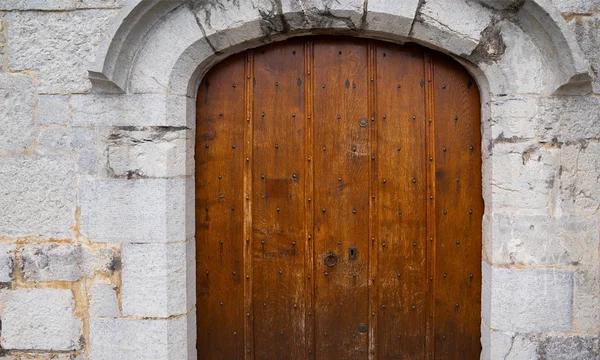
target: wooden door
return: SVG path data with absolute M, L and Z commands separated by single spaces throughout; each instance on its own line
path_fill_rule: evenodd
M 353 38 L 315 37 L 294 39 L 247 51 L 224 60 L 205 76 L 198 92 L 196 154 L 196 211 L 198 342 L 199 359 L 477 359 L 480 353 L 481 244 L 483 204 L 481 195 L 480 108 L 479 92 L 471 76 L 455 61 L 414 44 L 400 45 Z

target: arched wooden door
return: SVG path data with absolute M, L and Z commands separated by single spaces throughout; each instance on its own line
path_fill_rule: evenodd
M 414 44 L 400 45 L 353 38 L 320 37 L 295 39 L 258 48 L 230 57 L 206 74 L 199 90 L 197 105 L 196 182 L 198 349 L 199 358 L 222 359 L 477 359 L 480 353 L 481 244 L 483 203 L 481 193 L 480 102 L 478 89 L 470 75 L 455 61 Z

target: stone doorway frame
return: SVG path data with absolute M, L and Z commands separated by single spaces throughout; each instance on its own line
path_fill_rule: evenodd
M 495 336 L 496 331 L 513 332 L 568 332 L 572 330 L 573 312 L 562 305 L 572 301 L 572 276 L 560 270 L 514 269 L 502 262 L 502 240 L 492 225 L 494 214 L 537 213 L 543 210 L 546 199 L 542 189 L 517 191 L 506 187 L 507 160 L 515 148 L 512 139 L 534 139 L 529 116 L 537 116 L 528 103 L 560 96 L 585 94 L 591 87 L 589 69 L 573 35 L 549 0 L 432 0 L 428 1 L 408 0 L 401 3 L 391 0 L 257 0 L 222 4 L 218 1 L 150 0 L 129 0 L 116 16 L 89 72 L 93 85 L 93 94 L 73 95 L 72 106 L 96 114 L 92 124 L 127 138 L 150 132 L 159 144 L 168 143 L 167 150 L 155 148 L 162 156 L 128 159 L 121 171 L 84 177 L 80 181 L 81 233 L 94 242 L 122 243 L 121 317 L 117 319 L 91 319 L 90 331 L 92 347 L 100 343 L 97 328 L 110 333 L 111 327 L 135 329 L 135 322 L 141 322 L 166 336 L 160 344 L 169 358 L 196 358 L 194 167 L 195 99 L 199 82 L 208 69 L 229 55 L 268 43 L 311 34 L 337 34 L 373 38 L 398 43 L 411 41 L 452 56 L 473 74 L 480 89 L 482 104 L 483 195 L 485 206 L 483 229 L 482 356 L 487 359 L 505 340 Z M 534 286 L 540 280 L 545 281 L 553 296 L 567 292 L 565 297 L 523 308 L 523 299 L 513 297 L 515 287 Z M 108 161 L 117 164 L 123 153 L 107 151 Z

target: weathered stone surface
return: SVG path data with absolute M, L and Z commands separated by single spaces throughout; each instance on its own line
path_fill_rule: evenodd
M 599 260 L 597 251 L 589 251 L 599 247 L 599 225 L 595 219 L 587 219 L 577 216 L 552 217 L 544 215 L 507 214 L 493 213 L 492 218 L 493 255 L 492 260 L 494 264 L 509 265 L 526 265 L 530 266 L 549 265 L 596 265 Z
M 20 253 L 21 263 L 21 272 L 25 280 L 36 281 L 50 281 L 54 280 L 73 281 L 79 280 L 82 276 L 91 275 L 96 271 L 105 273 L 109 275 L 113 272 L 115 265 L 118 260 L 114 250 L 110 249 L 100 249 L 96 251 L 86 247 L 68 244 L 49 243 L 51 244 L 40 244 L 26 245 Z
M 68 121 L 68 97 L 63 95 L 42 95 L 38 97 L 38 125 L 65 125 Z
M 600 0 L 550 0 L 557 8 L 561 12 L 565 15 L 574 14 L 591 14 L 594 12 L 599 10 L 600 6 Z
M 105 158 L 99 149 L 99 139 L 100 135 L 96 128 L 84 127 L 72 127 L 71 130 L 72 137 L 71 138 L 71 146 L 77 157 L 78 171 L 81 174 L 95 174 L 99 166 L 99 159 L 102 158 L 105 160 Z
M 95 242 L 152 243 L 180 242 L 194 235 L 194 185 L 192 180 L 188 178 L 164 179 L 139 179 L 135 180 L 115 179 L 106 180 L 83 177 L 80 181 L 81 231 L 84 236 Z
M 568 23 L 569 28 L 572 29 L 581 48 L 591 68 L 594 75 L 593 86 L 596 93 L 600 92 L 600 37 L 597 35 L 600 28 L 600 17 L 596 16 L 583 16 L 575 18 Z M 571 2 L 570 7 L 565 4 L 564 8 L 571 10 L 582 10 L 589 6 L 593 2 L 596 7 L 600 2 L 599 0 L 585 0 L 578 2 Z
M 4 0 L 0 5 L 0 10 L 71 10 L 75 8 L 74 2 L 71 0 Z
M 79 9 L 102 8 L 121 8 L 125 4 L 127 0 L 76 0 L 76 7 Z
M 360 29 L 362 25 L 362 18 L 364 14 L 364 1 L 358 0 L 334 1 L 336 0 L 282 0 L 282 10 L 284 14 L 285 24 L 290 30 L 322 28 L 337 29 Z
M 115 287 L 114 285 L 93 285 L 89 291 L 88 295 L 90 300 L 89 304 L 90 308 L 90 315 L 93 317 L 109 317 L 114 318 L 119 317 L 119 313 L 118 302 Z
M 504 331 L 539 333 L 552 331 L 563 332 L 568 332 L 572 330 L 573 316 L 572 312 L 573 290 L 573 272 L 564 270 L 521 270 L 491 267 L 490 283 L 491 309 L 489 309 L 489 323 L 492 328 Z
M 599 299 L 600 293 L 600 282 L 599 284 L 600 271 L 598 268 L 598 262 L 590 266 L 581 268 L 574 273 L 574 293 L 573 304 L 574 330 L 583 333 L 589 333 L 595 331 L 600 328 L 600 303 Z M 597 252 L 593 251 L 589 252 L 595 252 L 597 257 Z
M 595 215 L 600 207 L 600 188 L 598 184 L 600 181 L 600 144 L 596 141 L 583 141 L 578 143 L 562 145 L 562 151 L 560 185 L 560 205 L 562 210 L 568 213 L 587 215 Z
M 484 349 L 481 356 L 482 360 L 493 360 L 497 359 L 516 360 L 533 360 L 537 359 L 536 347 L 536 343 L 530 340 L 528 336 L 512 333 L 507 333 L 490 329 L 483 325 L 482 326 L 482 343 Z
M 417 13 L 417 20 L 413 23 L 413 28 L 410 35 L 416 39 L 420 40 L 439 48 L 444 49 L 452 53 L 460 55 L 468 55 L 476 48 L 481 38 L 481 33 L 491 22 L 491 12 L 476 2 L 470 2 L 462 0 L 428 0 L 421 5 Z
M 90 360 L 111 359 L 148 360 L 188 360 L 187 331 L 196 324 L 188 323 L 186 316 L 161 320 L 136 320 L 101 318 L 93 318 L 90 322 Z
M 537 126 L 536 122 L 537 102 L 538 100 L 536 96 L 496 96 L 491 99 L 490 104 L 491 126 L 492 139 L 498 141 L 502 141 L 524 139 L 535 139 Z
M 34 130 L 34 104 L 35 100 L 34 93 L 35 90 L 32 78 L 22 74 L 0 73 L 0 122 L 2 125 L 0 128 L 0 153 L 14 153 L 28 148 L 32 145 Z
M 50 126 L 52 127 L 42 127 L 39 129 L 37 149 L 38 153 L 42 155 L 63 154 L 68 153 L 71 149 L 71 141 L 72 137 L 70 128 L 64 127 Z
M 407 37 L 411 29 L 416 13 L 419 4 L 419 0 L 408 0 L 404 1 L 386 0 L 372 0 L 368 2 L 366 21 L 370 30 L 377 31 L 382 31 L 396 35 Z
M 2 196 L 0 196 L 0 234 L 15 237 L 33 235 L 60 238 L 70 238 L 75 220 L 74 160 L 70 157 L 54 156 L 11 156 L 9 157 L 0 157 L 0 182 L 2 186 Z
M 594 96 L 555 96 L 557 97 L 540 98 L 537 116 L 539 124 L 539 136 L 541 140 L 546 141 L 571 142 L 583 139 L 596 139 L 600 138 L 600 122 L 599 99 Z
M 17 245 L 11 244 L 0 244 L 0 283 L 8 283 L 12 281 L 13 268 L 14 264 L 14 251 Z
M 597 359 L 599 354 L 598 337 L 596 336 L 570 336 L 566 337 L 556 336 L 550 336 L 540 341 L 537 350 L 539 359 L 566 360 L 588 360 Z
M 9 68 L 13 70 L 38 70 L 39 93 L 48 93 L 84 92 L 90 90 L 91 84 L 87 78 L 86 63 L 93 60 L 94 50 L 99 43 L 110 19 L 115 15 L 114 10 L 85 10 L 87 11 L 55 12 L 11 12 L 6 15 L 9 22 L 8 33 L 9 41 L 7 47 Z M 70 1 L 71 7 L 75 3 Z
M 496 139 L 490 160 L 492 175 L 492 200 L 491 205 L 497 208 L 512 209 L 519 209 L 521 213 L 538 214 L 548 214 L 553 200 L 553 189 L 558 186 L 558 179 L 560 168 L 560 149 L 550 144 L 543 145 L 532 141 L 514 143 L 510 140 L 506 141 Z
M 24 290 L 26 289 L 13 290 L 7 295 L 2 316 L 2 331 L 1 344 L 4 349 L 37 350 L 46 350 L 63 351 L 79 349 L 82 324 L 80 320 L 73 315 L 74 305 L 73 293 L 69 290 L 41 289 Z
M 160 94 L 112 95 L 101 95 L 91 94 L 89 95 L 73 95 L 71 99 L 71 109 L 72 125 L 78 126 L 187 126 L 186 110 L 186 97 Z M 179 105 L 169 107 L 170 102 Z
M 189 82 L 192 74 L 201 63 L 211 57 L 214 53 L 203 34 L 194 15 L 187 6 L 182 6 L 169 13 L 166 17 L 153 27 L 149 34 L 145 38 L 145 44 L 137 55 L 131 71 L 131 91 L 137 93 L 162 92 L 169 90 L 172 94 L 174 89 L 170 86 L 171 77 L 181 72 L 186 75 L 186 79 L 176 79 L 181 84 L 176 90 L 178 94 L 187 94 Z
M 143 128 L 132 130 L 115 128 L 108 139 L 107 150 L 108 161 L 107 166 L 110 173 L 117 177 L 172 177 L 192 175 L 194 167 L 194 145 L 191 132 L 187 130 L 178 128 L 154 127 L 152 128 Z
M 122 301 L 123 315 L 128 316 L 159 317 L 168 317 L 174 315 L 186 314 L 191 305 L 187 301 L 186 291 L 194 279 L 188 279 L 187 266 L 191 264 L 186 261 L 188 257 L 186 253 L 188 242 L 167 245 L 159 244 L 143 245 L 135 244 L 124 244 L 122 250 Z

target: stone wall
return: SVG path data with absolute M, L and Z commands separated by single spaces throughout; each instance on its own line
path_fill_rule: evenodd
M 0 354 L 8 359 L 195 359 L 195 292 L 193 118 L 194 81 L 211 65 L 234 51 L 315 30 L 419 42 L 459 57 L 479 78 L 483 104 L 485 215 L 484 220 L 482 345 L 484 359 L 597 359 L 600 330 L 599 282 L 600 182 L 600 0 L 504 0 L 409 0 L 400 3 L 389 0 L 176 1 L 134 0 L 2 0 L 0 10 Z M 116 34 L 115 20 L 134 7 L 147 7 L 120 20 L 122 25 L 135 22 L 115 57 L 107 56 L 102 71 L 90 65 L 98 60 L 106 41 Z M 591 69 L 592 81 L 582 74 L 570 75 L 563 53 L 578 61 L 570 47 L 578 44 Z M 558 12 L 558 20 L 545 13 L 534 21 L 523 14 L 523 8 L 539 3 Z M 552 25 L 573 36 L 556 45 Z

